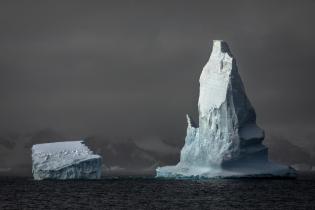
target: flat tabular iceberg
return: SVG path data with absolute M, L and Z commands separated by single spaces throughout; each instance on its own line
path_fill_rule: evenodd
M 199 127 L 195 124 L 191 118 L 187 115 L 188 127 L 184 146 L 181 151 L 180 162 L 175 166 L 170 166 L 160 167 L 156 169 L 157 177 L 172 177 L 176 178 L 195 177 L 203 177 L 207 178 L 216 177 L 243 177 L 260 176 L 264 177 L 275 176 L 295 176 L 295 171 L 291 168 L 287 166 L 274 163 L 268 161 L 268 150 L 262 143 L 264 136 L 264 131 L 256 125 L 256 114 L 254 109 L 246 96 L 245 90 L 237 68 L 236 62 L 231 53 L 227 44 L 223 41 L 215 40 L 213 43 L 213 48 L 208 62 L 204 67 L 200 77 L 200 92 L 198 104 L 199 114 Z
M 99 179 L 101 176 L 101 170 L 102 160 L 101 156 L 95 154 L 85 145 L 83 141 L 69 141 L 65 142 L 60 142 L 39 144 L 33 145 L 32 150 L 32 169 L 34 180 L 51 179 Z

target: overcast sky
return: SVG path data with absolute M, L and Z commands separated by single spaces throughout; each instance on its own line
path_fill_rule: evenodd
M 269 132 L 281 131 L 283 135 L 297 136 L 301 134 L 310 136 L 309 141 L 314 141 L 315 99 L 314 95 L 315 27 L 315 0 L 295 1 L 161 1 L 34 1 L 1 0 L 0 8 L 0 131 L 12 131 L 23 132 L 49 128 L 74 136 L 84 136 L 96 134 L 111 136 L 131 136 L 135 137 L 156 136 L 174 143 L 183 143 L 186 127 L 185 113 L 191 113 L 196 119 L 199 88 L 199 75 L 210 54 L 212 39 L 222 39 L 227 41 L 236 59 L 248 96 L 256 110 L 258 123 Z

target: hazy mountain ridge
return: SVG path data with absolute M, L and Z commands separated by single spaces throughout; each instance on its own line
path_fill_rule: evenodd
M 303 170 L 308 167 L 304 167 L 305 166 L 309 166 L 309 170 L 310 169 L 315 165 L 315 158 L 312 154 L 309 148 L 307 148 L 293 144 L 289 140 L 285 138 L 280 136 L 271 135 L 265 139 L 264 144 L 268 146 L 269 150 L 269 158 L 274 161 L 276 162 L 288 164 L 294 166 L 298 171 L 302 168 L 299 166 L 303 166 Z
M 156 167 L 176 163 L 178 160 L 180 149 L 167 143 L 167 140 L 162 140 L 158 137 L 135 139 L 137 138 L 110 138 L 99 136 L 92 136 L 85 139 L 87 143 L 95 153 L 100 154 L 103 158 L 104 165 L 103 170 L 104 174 L 153 174 Z M 31 176 L 31 147 L 33 144 L 57 141 L 74 140 L 80 139 L 65 135 L 51 129 L 44 129 L 36 132 L 22 133 L 0 133 L 0 174 L 4 174 L 24 175 Z M 315 158 L 311 154 L 311 149 L 297 146 L 285 138 L 278 135 L 268 135 L 264 142 L 269 148 L 269 158 L 276 162 L 292 165 L 295 164 L 306 164 L 311 166 L 315 166 Z

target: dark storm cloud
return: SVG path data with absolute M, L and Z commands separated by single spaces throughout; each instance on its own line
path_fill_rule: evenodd
M 174 144 L 182 144 L 186 126 L 185 113 L 192 113 L 196 119 L 199 87 L 198 80 L 203 66 L 207 60 L 210 53 L 210 44 L 212 39 L 223 39 L 228 42 L 236 58 L 248 94 L 257 112 L 259 124 L 269 130 L 294 125 L 298 128 L 313 127 L 315 119 L 313 89 L 315 52 L 314 1 L 49 1 L 0 1 L 0 99 L 0 130 L 23 131 L 51 128 L 73 136 L 83 136 L 97 134 L 109 136 L 158 136 Z

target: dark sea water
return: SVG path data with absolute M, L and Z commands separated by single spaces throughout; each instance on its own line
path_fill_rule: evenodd
M 135 178 L 105 179 L 97 181 L 34 181 L 29 178 L 0 178 L 0 209 L 93 209 L 315 209 L 315 174 L 307 174 L 298 176 L 298 179 L 226 179 L 204 180 L 157 180 L 153 178 Z

